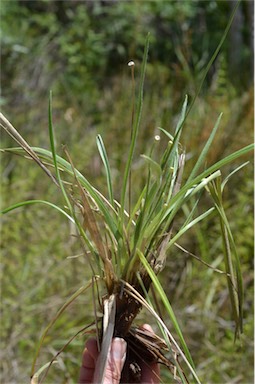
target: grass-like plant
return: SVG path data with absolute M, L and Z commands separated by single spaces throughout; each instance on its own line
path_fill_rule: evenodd
M 97 382 L 102 382 L 104 374 L 106 359 L 112 338 L 118 336 L 126 339 L 128 346 L 128 357 L 122 375 L 122 382 L 135 381 L 139 379 L 138 357 L 143 356 L 147 362 L 156 360 L 166 366 L 172 374 L 174 380 L 179 383 L 200 382 L 191 356 L 175 314 L 160 282 L 158 276 L 163 269 L 169 251 L 190 228 L 214 214 L 218 215 L 223 243 L 225 271 L 220 271 L 225 274 L 237 336 L 242 330 L 242 314 L 243 288 L 240 264 L 233 237 L 224 209 L 222 196 L 225 185 L 231 175 L 247 163 L 240 166 L 223 181 L 220 169 L 252 150 L 253 145 L 249 145 L 206 168 L 206 157 L 221 120 L 220 115 L 205 145 L 189 175 L 185 175 L 185 154 L 180 141 L 183 128 L 188 112 L 188 97 L 184 99 L 179 119 L 174 134 L 162 129 L 155 139 L 148 154 L 142 155 L 146 168 L 145 181 L 135 202 L 133 197 L 132 172 L 132 165 L 142 113 L 143 93 L 149 42 L 147 38 L 141 70 L 141 75 L 136 105 L 133 110 L 131 138 L 119 201 L 116 198 L 107 151 L 100 135 L 95 138 L 105 171 L 107 190 L 107 196 L 103 195 L 89 180 L 76 169 L 69 153 L 65 148 L 65 158 L 56 154 L 55 135 L 52 119 L 52 96 L 49 102 L 49 128 L 50 150 L 31 147 L 4 116 L 0 114 L 0 125 L 19 144 L 18 148 L 4 149 L 18 154 L 26 152 L 43 170 L 50 178 L 64 198 L 65 206 L 58 206 L 46 200 L 31 200 L 18 203 L 3 210 L 4 214 L 16 208 L 35 203 L 47 204 L 58 210 L 75 225 L 78 236 L 91 269 L 91 280 L 81 288 L 62 306 L 43 333 L 32 364 L 31 376 L 33 384 L 42 382 L 55 359 L 45 364 L 39 371 L 35 372 L 36 362 L 47 333 L 68 306 L 80 295 L 91 287 L 93 291 L 95 319 L 93 323 L 80 330 L 71 340 L 89 327 L 93 327 L 97 336 L 100 353 L 97 370 Z M 161 332 L 161 336 L 153 336 L 134 326 L 134 320 L 142 308 L 150 313 L 156 320 Z M 203 192 L 210 194 L 212 207 L 196 217 L 197 207 Z M 174 328 L 177 341 L 155 309 L 161 301 Z M 174 226 L 175 217 L 186 207 L 188 202 L 192 202 L 193 207 L 179 227 Z M 156 145 L 161 136 L 167 137 L 167 145 L 160 155 Z M 148 295 L 151 288 L 154 293 L 153 297 Z

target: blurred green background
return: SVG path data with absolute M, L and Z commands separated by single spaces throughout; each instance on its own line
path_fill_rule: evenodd
M 145 85 L 144 108 L 135 164 L 136 186 L 140 187 L 142 182 L 140 153 L 146 152 L 159 126 L 173 133 L 184 96 L 188 93 L 190 102 L 200 84 L 206 65 L 220 41 L 236 1 L 15 1 L 1 1 L 2 92 L 0 101 L 3 112 L 31 145 L 49 148 L 47 114 L 49 91 L 53 91 L 53 115 L 59 153 L 63 154 L 62 143 L 67 145 L 76 167 L 104 193 L 106 188 L 103 169 L 96 147 L 95 138 L 97 133 L 102 134 L 114 174 L 115 196 L 118 198 L 130 135 L 132 100 L 129 60 L 135 60 L 135 78 L 139 78 L 140 65 L 147 32 L 151 34 L 149 57 Z M 33 355 L 42 331 L 68 297 L 89 280 L 90 271 L 69 223 L 52 208 L 37 205 L 14 211 L 2 217 L 1 226 L 2 253 L 1 258 L 1 382 L 5 384 L 28 383 Z M 161 280 L 175 312 L 203 383 L 253 383 L 253 177 L 251 163 L 231 179 L 225 191 L 225 206 L 235 238 L 242 264 L 245 294 L 244 309 L 244 335 L 235 344 L 226 283 L 224 277 L 208 269 L 176 248 L 169 255 Z M 207 160 L 209 164 L 253 141 L 253 1 L 242 1 L 238 9 L 232 27 L 219 55 L 210 70 L 202 90 L 186 122 L 182 141 L 187 153 L 186 175 L 196 159 L 220 113 L 224 113 L 220 130 Z M 44 199 L 59 204 L 63 203 L 55 187 L 33 162 L 5 152 L 1 157 L 1 190 L 3 207 L 28 199 Z M 93 320 L 91 290 L 77 299 L 57 322 L 47 337 L 38 365 L 46 363 L 78 330 Z M 218 223 L 213 219 L 193 229 L 181 242 L 184 247 L 215 267 L 224 268 Z M 51 368 L 46 383 L 76 383 L 85 337 L 79 337 L 59 356 L 59 363 Z M 2 148 L 15 146 L 14 142 L 6 135 L 1 134 Z M 224 177 L 238 165 L 249 159 L 245 158 L 223 170 Z M 201 209 L 211 203 L 204 197 Z M 164 380 L 172 382 L 163 369 Z M 142 313 L 139 321 L 144 321 Z

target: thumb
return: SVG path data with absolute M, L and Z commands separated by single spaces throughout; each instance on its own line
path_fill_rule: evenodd
M 124 365 L 126 357 L 126 352 L 127 344 L 125 340 L 121 338 L 114 338 L 112 341 L 111 346 L 106 365 L 104 384 L 119 384 L 119 383 L 121 376 L 122 369 Z

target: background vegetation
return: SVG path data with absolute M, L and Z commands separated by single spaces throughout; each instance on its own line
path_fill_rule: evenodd
M 1 1 L 2 86 L 1 105 L 5 114 L 31 145 L 49 147 L 47 125 L 47 109 L 49 90 L 53 90 L 54 115 L 59 153 L 63 152 L 60 144 L 67 144 L 76 167 L 98 186 L 104 192 L 106 188 L 100 158 L 97 152 L 95 138 L 97 133 L 102 134 L 114 172 L 114 185 L 118 192 L 125 164 L 125 152 L 130 138 L 131 110 L 131 78 L 127 62 L 132 58 L 136 64 L 135 70 L 137 78 L 147 32 L 152 33 L 145 87 L 145 95 L 141 134 L 139 138 L 139 153 L 146 152 L 159 126 L 172 132 L 185 94 L 192 99 L 198 87 L 206 65 L 219 42 L 235 1 L 75 1 Z M 71 227 L 59 214 L 47 207 L 32 206 L 11 213 L 2 217 L 1 237 L 3 246 L 1 261 L 2 297 L 1 352 L 2 372 L 1 383 L 28 383 L 32 358 L 41 332 L 67 298 L 89 279 L 90 272 Z M 204 267 L 200 263 L 178 249 L 167 257 L 167 265 L 161 279 L 180 324 L 203 383 L 252 383 L 253 339 L 253 208 L 252 203 L 253 189 L 252 168 L 249 164 L 231 179 L 225 192 L 225 204 L 242 262 L 245 289 L 244 322 L 244 336 L 235 344 L 225 282 L 222 276 Z M 220 112 L 224 113 L 220 130 L 208 159 L 210 163 L 251 142 L 253 122 L 252 41 L 252 2 L 246 0 L 240 4 L 230 33 L 207 78 L 206 83 L 185 124 L 183 145 L 186 149 L 188 160 L 186 167 L 191 167 L 210 132 Z M 1 166 L 3 207 L 28 199 L 46 199 L 60 204 L 56 189 L 32 162 L 6 153 L 2 157 Z M 91 294 L 87 293 L 78 299 L 59 320 L 48 337 L 40 360 L 42 364 L 49 360 L 75 332 L 93 319 Z M 221 268 L 223 259 L 218 226 L 212 219 L 209 223 L 198 226 L 180 244 L 207 262 Z M 76 383 L 85 338 L 80 337 L 60 356 L 58 365 L 52 367 L 47 383 Z M 138 187 L 141 180 L 141 161 L 137 156 L 134 173 Z M 2 134 L 2 147 L 15 146 L 8 137 Z M 232 164 L 225 172 L 229 173 L 236 166 Z

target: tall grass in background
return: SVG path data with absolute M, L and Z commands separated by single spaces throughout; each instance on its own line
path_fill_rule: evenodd
M 92 328 L 97 335 L 101 349 L 100 371 L 99 383 L 103 376 L 105 363 L 105 356 L 113 336 L 125 337 L 128 342 L 128 347 L 136 360 L 136 354 L 146 353 L 148 359 L 157 359 L 168 368 L 174 380 L 183 383 L 191 381 L 200 382 L 180 324 L 174 313 L 169 300 L 158 278 L 158 274 L 163 271 L 169 251 L 178 244 L 179 239 L 198 223 L 217 215 L 220 224 L 224 255 L 224 271 L 207 264 L 208 268 L 224 275 L 228 289 L 235 326 L 236 337 L 242 332 L 242 319 L 243 285 L 239 258 L 235 247 L 235 243 L 225 211 L 222 197 L 225 185 L 233 174 L 241 169 L 246 163 L 239 166 L 223 180 L 221 169 L 240 157 L 248 154 L 253 149 L 252 145 L 247 146 L 222 159 L 209 167 L 206 167 L 206 159 L 221 120 L 220 114 L 211 133 L 192 170 L 185 174 L 185 152 L 181 143 L 181 137 L 188 110 L 188 98 L 185 96 L 174 135 L 162 128 L 154 138 L 151 147 L 146 154 L 142 154 L 145 176 L 140 192 L 133 193 L 132 167 L 142 114 L 144 82 L 149 43 L 147 39 L 141 71 L 141 76 L 131 132 L 131 142 L 126 155 L 126 164 L 120 193 L 114 189 L 112 172 L 108 156 L 109 148 L 105 148 L 102 136 L 97 135 L 97 144 L 104 168 L 107 194 L 103 194 L 82 174 L 75 167 L 75 161 L 65 148 L 65 158 L 57 155 L 52 117 L 52 101 L 50 96 L 49 115 L 49 124 L 50 150 L 31 147 L 18 133 L 5 117 L 1 114 L 1 125 L 19 144 L 21 148 L 12 148 L 7 151 L 21 154 L 25 151 L 43 170 L 53 182 L 57 191 L 61 191 L 64 201 L 63 205 L 57 205 L 45 200 L 28 200 L 4 209 L 3 213 L 9 212 L 16 208 L 39 203 L 49 205 L 64 215 L 74 227 L 88 264 L 91 269 L 91 279 L 73 294 L 59 310 L 43 332 L 32 366 L 33 383 L 42 382 L 51 365 L 70 342 L 66 342 L 50 361 L 37 370 L 37 359 L 51 329 L 57 322 L 66 309 L 82 294 L 91 288 L 93 293 L 94 320 L 72 335 L 69 341 Z M 143 334 L 132 323 L 142 308 L 149 312 L 158 324 L 161 339 L 149 340 L 147 334 Z M 212 203 L 210 208 L 197 215 L 200 200 L 204 194 L 208 195 Z M 170 332 L 167 318 L 162 319 L 157 309 L 163 306 L 175 332 Z M 180 212 L 184 213 L 184 219 L 177 229 L 174 224 Z M 162 152 L 159 144 L 164 136 L 168 141 Z M 108 314 L 104 322 L 105 326 L 101 330 L 101 319 Z M 131 376 L 127 362 L 125 375 Z M 147 294 L 151 288 L 153 295 Z

